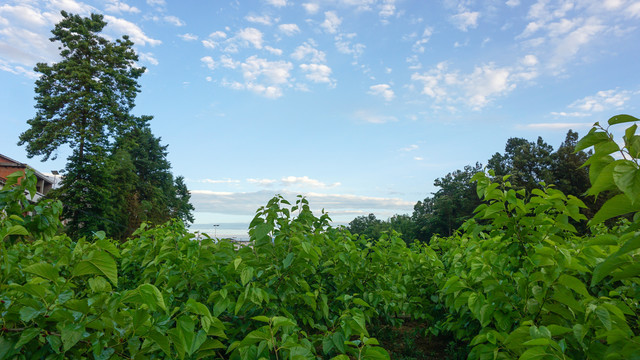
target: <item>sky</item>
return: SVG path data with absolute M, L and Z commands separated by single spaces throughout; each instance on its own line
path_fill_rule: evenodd
M 0 13 L 0 153 L 26 163 L 43 172 L 63 169 L 70 149 L 62 147 L 55 162 L 26 157 L 25 148 L 17 146 L 18 136 L 28 128 L 27 120 L 34 117 L 34 64 L 59 61 L 57 45 L 48 40 L 62 10 L 84 16 L 100 12 L 108 23 L 102 35 L 112 40 L 128 33 L 147 72 L 139 80 L 141 88 L 133 114 L 154 116 L 150 127 L 168 148 L 174 175 L 184 175 L 195 207 L 195 227 L 207 228 L 214 224 L 245 229 L 257 209 L 278 193 L 293 202 L 297 194 L 306 195 L 314 212 L 327 211 L 336 224 L 346 224 L 357 216 L 373 213 L 380 219 L 412 211 L 414 204 L 437 190 L 432 181 L 466 165 L 485 162 L 513 136 L 534 140 L 539 136 L 557 149 L 569 128 L 584 135 L 593 123 L 623 113 L 640 116 L 640 0 L 439 1 L 411 0 L 254 0 L 250 1 L 91 0 L 1 0 Z

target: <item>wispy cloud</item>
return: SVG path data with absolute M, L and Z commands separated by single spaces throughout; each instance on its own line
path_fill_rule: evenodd
M 337 33 L 338 29 L 342 22 L 342 19 L 338 17 L 338 16 L 335 11 L 328 11 L 326 12 L 325 13 L 325 18 L 324 22 L 320 25 L 323 28 L 329 33 L 333 34 Z
M 183 34 L 177 35 L 181 38 L 186 41 L 194 41 L 198 39 L 198 36 L 190 33 L 187 33 Z
M 285 24 L 281 24 L 277 27 L 281 32 L 288 36 L 292 36 L 300 32 L 300 29 L 297 24 L 292 23 L 289 23 Z
M 302 5 L 307 13 L 310 14 L 314 14 L 318 12 L 319 10 L 319 5 L 316 3 L 303 3 Z
M 140 13 L 140 11 L 137 7 L 133 6 L 131 6 L 123 2 L 115 0 L 111 0 L 105 7 L 105 11 L 119 13 Z
M 116 32 L 120 34 L 127 34 L 135 44 L 143 46 L 148 44 L 152 46 L 156 46 L 162 43 L 160 40 L 151 38 L 151 37 L 145 34 L 139 26 L 129 21 L 109 15 L 105 15 L 104 18 L 108 23 L 107 27 L 112 29 Z
M 210 179 L 206 179 L 187 180 L 189 181 L 198 183 L 215 184 L 228 184 L 239 183 L 242 181 L 226 178 L 228 179 Z
M 248 21 L 253 23 L 257 23 L 265 25 L 270 25 L 272 24 L 272 20 L 270 16 L 266 15 L 260 15 L 262 16 L 254 15 L 248 15 L 244 18 Z
M 469 11 L 463 8 L 460 12 L 450 18 L 452 22 L 459 29 L 465 32 L 469 29 L 476 28 L 478 24 L 478 20 L 480 13 L 476 11 Z
M 609 90 L 599 91 L 594 95 L 585 97 L 576 101 L 569 105 L 569 107 L 589 112 L 599 112 L 611 109 L 619 109 L 623 107 L 627 101 L 631 98 L 632 92 L 627 90 L 613 89 Z
M 382 124 L 392 122 L 396 122 L 399 120 L 394 116 L 384 115 L 371 112 L 367 110 L 359 110 L 354 113 L 356 119 L 363 121 L 367 123 L 378 124 Z
M 415 202 L 394 198 L 364 196 L 349 194 L 327 194 L 315 192 L 296 192 L 282 189 L 281 191 L 267 190 L 252 192 L 221 192 L 202 190 L 191 191 L 191 200 L 196 212 L 212 212 L 239 215 L 249 215 L 254 213 L 257 208 L 266 204 L 272 197 L 278 193 L 293 202 L 298 194 L 304 195 L 308 199 L 313 211 L 324 209 L 331 215 L 331 211 L 363 211 L 367 213 L 383 210 L 388 210 L 392 213 L 397 212 L 410 212 Z
M 413 144 L 401 149 L 400 150 L 400 151 L 407 152 L 415 151 L 415 150 L 419 149 L 419 146 L 414 144 Z
M 297 47 L 291 55 L 292 58 L 299 61 L 305 60 L 316 63 L 324 63 L 326 60 L 326 54 L 316 48 L 317 44 L 312 40 L 310 40 Z
M 552 116 L 559 117 L 584 117 L 592 115 L 590 113 L 576 112 L 552 112 L 550 113 Z
M 287 0 L 265 0 L 266 3 L 275 7 L 283 7 L 288 5 L 287 2 Z
M 376 96 L 380 96 L 386 100 L 384 101 L 390 101 L 394 99 L 395 95 L 393 90 L 392 90 L 390 85 L 386 84 L 378 84 L 376 85 L 370 86 L 369 91 L 368 93 Z
M 520 128 L 536 130 L 563 130 L 574 129 L 589 128 L 594 124 L 590 122 L 588 123 L 536 123 L 517 126 Z

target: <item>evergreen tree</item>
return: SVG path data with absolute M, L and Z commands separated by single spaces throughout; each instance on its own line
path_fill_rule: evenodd
M 126 194 L 126 196 L 116 196 L 114 206 L 122 220 L 126 227 L 123 231 L 114 236 L 120 238 L 125 238 L 138 228 L 142 222 L 149 222 L 155 224 L 163 223 L 173 218 L 178 218 L 186 222 L 194 222 L 191 213 L 195 208 L 189 203 L 190 195 L 182 177 L 174 178 L 170 171 L 171 167 L 167 158 L 167 145 L 161 145 L 161 139 L 153 135 L 147 122 L 151 117 L 143 117 L 138 119 L 136 126 L 128 130 L 116 140 L 111 160 L 114 171 L 114 184 L 119 189 L 113 193 Z
M 134 65 L 138 58 L 128 37 L 110 41 L 99 35 L 106 25 L 102 15 L 93 14 L 85 18 L 62 11 L 62 19 L 52 31 L 53 37 L 49 40 L 60 42 L 61 61 L 51 64 L 38 63 L 34 70 L 42 75 L 36 81 L 36 116 L 28 121 L 30 128 L 20 135 L 19 145 L 26 144 L 27 156 L 43 156 L 43 161 L 56 158 L 58 147 L 67 144 L 73 152 L 68 160 L 61 188 L 49 193 L 64 203 L 63 217 L 67 222 L 69 233 L 74 236 L 87 235 L 102 229 L 112 236 L 123 238 L 145 221 L 159 224 L 175 216 L 187 221 L 192 220 L 188 191 L 181 178 L 174 180 L 166 156 L 166 146 L 160 145 L 160 139 L 153 136 L 148 126 L 149 116 L 137 118 L 130 114 L 140 87 L 137 80 L 146 69 Z

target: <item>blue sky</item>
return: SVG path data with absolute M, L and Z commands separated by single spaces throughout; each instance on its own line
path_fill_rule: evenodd
M 26 121 L 34 115 L 33 66 L 38 62 L 57 62 L 57 46 L 47 41 L 62 9 L 78 14 L 102 13 L 109 23 L 103 35 L 113 38 L 129 34 L 146 69 L 134 113 L 154 116 L 151 129 L 169 146 L 169 157 L 175 175 L 184 175 L 191 190 L 197 224 L 230 223 L 248 224 L 256 209 L 278 192 L 291 199 L 305 193 L 314 210 L 326 209 L 339 224 L 372 212 L 384 219 L 396 213 L 411 213 L 413 204 L 434 192 L 434 179 L 502 151 L 508 137 L 523 137 L 534 141 L 539 135 L 556 148 L 570 127 L 583 135 L 593 123 L 622 112 L 639 116 L 640 84 L 640 0 L 529 1 L 285 0 L 224 1 L 4 0 L 0 8 L 0 152 L 45 172 L 64 167 L 68 149 L 60 149 L 58 160 L 44 163 L 25 157 L 24 148 L 16 146 L 19 134 L 27 129 Z

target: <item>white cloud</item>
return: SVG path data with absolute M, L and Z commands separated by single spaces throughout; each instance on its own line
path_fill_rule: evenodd
M 211 56 L 205 56 L 200 59 L 210 70 L 214 70 L 216 66 L 216 64 L 214 60 Z
M 631 97 L 632 92 L 625 90 L 611 89 L 613 90 L 599 91 L 595 95 L 586 97 L 578 100 L 569 105 L 570 108 L 575 108 L 583 111 L 600 112 L 605 110 L 622 108 Z
M 28 70 L 21 66 L 17 65 L 11 65 L 1 59 L 0 60 L 0 71 L 4 71 L 12 73 L 18 75 L 22 75 L 26 76 L 31 79 L 36 79 L 40 76 L 34 72 L 30 70 Z
M 314 14 L 318 12 L 319 10 L 319 5 L 316 3 L 303 3 L 302 5 L 307 13 L 310 14 Z
M 328 32 L 333 34 L 337 32 L 339 27 L 342 22 L 342 21 L 337 15 L 335 11 L 329 11 L 325 12 L 325 18 L 324 22 L 320 25 L 323 28 Z
M 176 26 L 180 27 L 185 25 L 185 24 L 182 20 L 175 16 L 171 15 L 167 15 L 163 17 L 163 19 L 164 21 L 175 26 Z
M 310 40 L 297 47 L 291 55 L 291 57 L 298 61 L 305 60 L 316 63 L 324 63 L 326 60 L 326 54 L 322 51 L 315 48 L 316 44 L 311 38 Z
M 394 92 L 388 84 L 378 84 L 376 85 L 370 86 L 369 91 L 368 93 L 376 96 L 380 96 L 384 98 L 386 102 L 387 101 L 392 101 L 395 96 Z
M 355 112 L 355 117 L 359 120 L 369 123 L 378 124 L 382 124 L 390 122 L 396 122 L 399 120 L 394 116 L 389 116 L 373 113 L 367 110 L 359 110 Z
M 10 19 L 13 25 L 20 25 L 32 28 L 37 28 L 50 25 L 50 22 L 40 10 L 26 4 L 12 6 L 8 4 L 0 6 L 0 15 Z
M 588 43 L 598 34 L 605 30 L 607 28 L 602 25 L 598 19 L 590 18 L 584 24 L 568 34 L 563 38 L 557 40 L 555 50 L 550 63 L 551 67 L 560 67 L 574 57 L 582 47 Z
M 249 27 L 241 30 L 237 33 L 236 37 L 242 41 L 252 44 L 256 49 L 261 49 L 263 41 L 263 35 L 260 30 L 253 28 Z
M 165 0 L 146 0 L 147 4 L 153 6 L 165 6 L 166 4 Z
M 190 33 L 187 33 L 183 34 L 177 35 L 181 38 L 186 41 L 194 41 L 198 39 L 198 36 L 195 35 Z
M 479 16 L 479 12 L 461 11 L 461 12 L 451 17 L 452 22 L 462 31 L 468 31 L 469 28 L 473 28 L 477 27 L 477 23 Z
M 288 176 L 281 179 L 282 184 L 286 187 L 291 186 L 300 186 L 318 188 L 326 188 L 335 187 L 341 184 L 338 182 L 331 184 L 327 184 L 315 179 L 312 179 L 307 176 L 298 177 L 294 176 Z
M 215 42 L 211 40 L 206 39 L 201 41 L 202 45 L 207 48 L 214 49 L 218 44 Z
M 140 52 L 139 54 L 139 58 L 141 61 L 145 61 L 153 65 L 157 65 L 159 64 L 158 60 L 154 57 L 153 53 L 149 52 L 145 53 L 144 52 Z
M 379 16 L 385 19 L 394 15 L 396 10 L 395 4 L 395 0 L 383 0 L 382 4 L 380 5 L 380 9 Z
M 96 12 L 96 10 L 93 6 L 73 0 L 49 0 L 48 8 L 55 10 L 59 14 L 60 10 L 65 10 L 70 13 L 79 14 L 84 16 L 88 16 L 92 12 Z
M 0 56 L 11 63 L 16 63 L 22 66 L 32 67 L 38 62 L 52 62 L 59 60 L 59 53 L 56 45 L 48 40 L 48 37 L 41 32 L 37 32 L 22 28 L 10 27 L 0 30 Z
M 281 32 L 288 36 L 292 36 L 300 32 L 300 31 L 299 27 L 295 24 L 292 23 L 288 24 L 280 24 L 278 27 Z
M 254 81 L 263 76 L 270 84 L 283 84 L 287 83 L 290 76 L 290 71 L 293 67 L 291 63 L 283 61 L 270 61 L 259 58 L 255 55 L 248 58 L 241 66 L 245 80 L 250 81 Z
M 422 157 L 417 156 L 413 158 L 414 160 L 418 161 L 422 161 L 425 159 Z
M 222 55 L 219 60 L 220 63 L 223 67 L 233 69 L 237 68 L 239 65 L 239 63 L 238 62 L 233 60 L 230 56 L 226 55 Z
M 277 192 L 293 202 L 298 194 L 305 196 L 309 202 L 312 210 L 317 211 L 324 208 L 331 215 L 331 211 L 357 210 L 366 213 L 382 210 L 387 210 L 392 214 L 401 211 L 410 212 L 414 205 L 415 201 L 408 201 L 397 198 L 390 198 L 363 196 L 348 194 L 328 194 L 313 192 L 296 192 L 289 190 L 263 190 L 255 192 L 219 192 L 207 190 L 191 190 L 192 200 L 196 212 L 211 212 L 228 214 L 252 216 L 257 208 L 265 205 Z
M 535 123 L 531 124 L 517 126 L 520 128 L 540 130 L 563 130 L 584 128 L 588 128 L 592 127 L 593 123 Z
M 629 18 L 630 17 L 636 18 L 640 17 L 640 1 L 637 1 L 629 6 L 626 10 L 625 12 Z
M 357 36 L 354 32 L 349 34 L 339 34 L 335 36 L 335 41 L 336 49 L 341 53 L 353 56 L 355 62 L 362 55 L 366 47 L 364 44 L 358 43 L 352 44 L 351 40 Z
M 291 76 L 290 72 L 294 66 L 290 62 L 282 61 L 270 61 L 258 57 L 255 55 L 248 58 L 242 63 L 238 65 L 243 75 L 244 82 L 232 81 L 223 81 L 223 85 L 236 90 L 248 90 L 265 97 L 274 99 L 283 96 L 283 87 L 287 87 L 291 86 L 289 80 Z
M 534 66 L 538 64 L 538 60 L 536 56 L 534 55 L 528 54 L 530 55 L 526 55 L 521 61 L 525 66 L 530 66 L 528 67 Z
M 311 64 L 301 64 L 300 67 L 302 71 L 306 73 L 306 78 L 314 82 L 319 83 L 333 83 L 331 76 L 332 69 L 326 65 L 322 64 L 317 64 L 313 63 Z
M 222 41 L 227 38 L 227 34 L 221 31 L 216 31 L 210 34 L 209 33 L 208 39 L 205 39 L 201 41 L 204 47 L 212 49 L 216 48 L 220 43 Z
M 108 23 L 107 27 L 112 29 L 120 34 L 125 34 L 129 35 L 130 39 L 137 45 L 143 46 L 147 44 L 154 46 L 158 45 L 162 43 L 160 40 L 154 39 L 146 35 L 142 30 L 142 29 L 135 24 L 126 20 L 108 15 L 105 15 L 104 18 Z
M 248 183 L 255 184 L 262 186 L 269 187 L 273 186 L 277 181 L 278 180 L 272 179 L 265 179 L 267 178 L 259 179 L 250 178 L 246 180 Z
M 279 55 L 278 56 L 282 55 L 283 51 L 281 49 L 270 47 L 272 46 L 265 46 L 265 50 L 266 50 L 275 55 Z
M 200 183 L 215 184 L 223 184 L 240 183 L 240 180 L 235 180 L 227 178 L 228 179 L 211 179 L 205 178 L 207 179 L 188 180 L 188 181 Z
M 465 74 L 455 71 L 449 71 L 446 63 L 442 62 L 435 67 L 424 73 L 416 73 L 412 74 L 412 80 L 421 84 L 421 93 L 433 99 L 436 103 L 443 102 L 451 104 L 462 102 L 476 110 L 483 108 L 497 97 L 503 96 L 516 88 L 517 83 L 531 80 L 539 75 L 536 71 L 519 66 L 511 67 L 498 67 L 491 63 L 475 67 L 473 73 Z
M 106 5 L 105 10 L 106 11 L 118 13 L 140 13 L 140 11 L 137 7 L 128 5 L 128 4 L 116 0 L 112 0 Z
M 401 149 L 399 151 L 408 152 L 414 151 L 420 148 L 418 147 L 420 146 L 413 144 Z
M 270 25 L 273 23 L 272 22 L 271 18 L 267 15 L 258 16 L 254 15 L 248 15 L 244 17 L 246 18 L 245 19 L 250 22 L 257 23 L 265 25 Z
M 223 39 L 227 38 L 227 34 L 221 31 L 215 31 L 209 35 L 210 38 L 215 39 Z
M 265 0 L 267 4 L 271 5 L 275 7 L 283 7 L 287 5 L 287 0 Z
M 552 115 L 556 117 L 584 117 L 592 115 L 588 113 L 576 112 L 551 112 L 551 116 Z
M 520 5 L 520 0 L 508 0 L 507 2 L 506 0 L 506 5 L 510 7 L 514 7 Z

